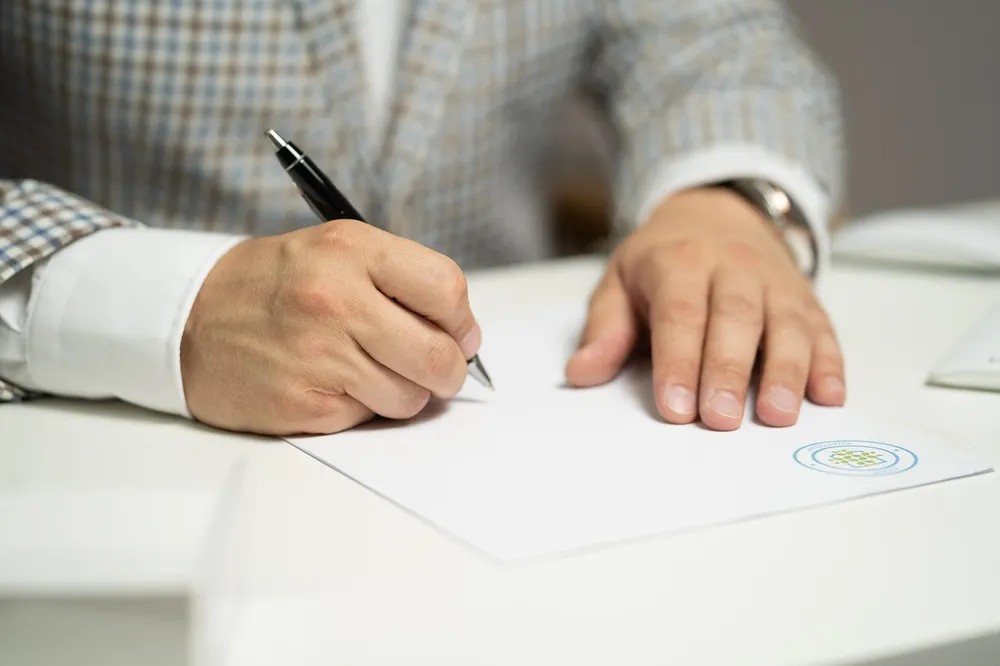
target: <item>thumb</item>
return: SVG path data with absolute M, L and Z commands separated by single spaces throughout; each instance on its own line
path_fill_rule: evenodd
M 590 386 L 604 383 L 611 380 L 621 368 L 636 342 L 637 334 L 637 320 L 627 292 L 613 267 L 609 269 L 591 298 L 587 322 L 579 347 L 568 362 L 565 372 L 567 381 L 574 386 Z

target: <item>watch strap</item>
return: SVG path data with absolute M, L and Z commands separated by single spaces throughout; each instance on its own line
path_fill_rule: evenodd
M 746 178 L 723 181 L 717 184 L 738 194 L 758 210 L 776 226 L 790 252 L 802 271 L 811 278 L 815 277 L 819 261 L 819 250 L 816 237 L 801 210 L 783 189 L 764 179 Z

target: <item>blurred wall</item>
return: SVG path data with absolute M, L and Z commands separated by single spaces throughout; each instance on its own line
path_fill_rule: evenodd
M 848 145 L 848 213 L 856 215 L 891 206 L 923 205 L 978 198 L 1000 198 L 1000 0 L 787 0 L 805 36 L 837 76 L 843 89 Z

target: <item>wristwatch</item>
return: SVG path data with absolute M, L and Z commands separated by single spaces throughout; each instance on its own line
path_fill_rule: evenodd
M 819 259 L 817 241 L 802 212 L 784 190 L 767 180 L 755 178 L 724 180 L 717 185 L 737 193 L 774 223 L 800 270 L 811 278 L 815 277 Z

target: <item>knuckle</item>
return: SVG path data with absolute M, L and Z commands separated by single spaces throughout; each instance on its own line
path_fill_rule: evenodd
M 306 254 L 310 244 L 307 235 L 300 233 L 290 233 L 283 236 L 279 248 L 281 260 L 284 262 L 293 264 L 301 259 L 302 256 Z
M 290 382 L 286 387 L 279 391 L 272 399 L 272 405 L 276 415 L 282 422 L 289 424 L 297 424 L 334 419 L 343 411 L 343 395 L 340 393 L 321 390 L 301 382 Z
M 762 259 L 760 251 L 757 246 L 752 243 L 737 240 L 729 243 L 727 247 L 727 255 L 731 261 L 746 267 L 756 267 L 761 263 Z
M 843 374 L 843 358 L 839 353 L 828 353 L 818 354 L 814 360 L 814 365 L 816 369 L 822 372 L 827 373 Z
M 770 324 L 773 328 L 794 330 L 806 333 L 813 329 L 806 314 L 801 309 L 787 308 L 775 313 L 771 318 Z
M 751 364 L 735 358 L 724 357 L 711 360 L 708 364 L 707 372 L 716 380 L 712 383 L 733 388 L 745 385 L 748 380 L 751 368 Z
M 422 411 L 429 401 L 430 397 L 430 391 L 413 383 L 401 390 L 399 397 L 399 414 L 400 418 L 410 418 L 416 415 Z
M 454 310 L 459 309 L 467 301 L 468 287 L 466 276 L 457 263 L 448 258 L 443 258 L 436 268 L 432 277 L 432 281 L 439 297 L 449 309 Z
M 330 300 L 326 314 L 339 321 L 347 321 L 365 319 L 369 317 L 370 313 L 364 301 L 360 298 L 350 295 L 342 294 Z
M 647 251 L 638 255 L 633 264 L 631 270 L 635 282 L 641 285 L 649 285 L 662 284 L 666 271 L 666 266 L 675 263 L 669 256 L 669 251 L 659 253 Z
M 700 367 L 699 362 L 695 359 L 680 357 L 682 358 L 667 358 L 662 365 L 662 370 L 663 378 L 660 383 L 680 383 L 689 385 L 696 383 Z
M 364 305 L 358 298 L 354 297 L 345 290 L 339 290 L 333 287 L 328 281 L 317 278 L 309 278 L 298 282 L 290 288 L 290 299 L 295 308 L 307 315 L 315 317 L 330 317 L 346 320 L 365 315 Z
M 678 261 L 696 263 L 702 260 L 706 257 L 706 244 L 698 238 L 686 237 L 675 240 L 671 242 L 668 248 L 668 253 L 673 260 Z
M 335 296 L 326 284 L 321 280 L 314 278 L 308 278 L 297 281 L 289 287 L 289 300 L 299 310 L 308 314 L 327 314 L 334 306 Z
M 456 365 L 456 355 L 457 347 L 451 339 L 440 336 L 436 336 L 426 351 L 424 362 L 425 371 L 429 377 L 436 379 L 445 379 L 454 374 Z
M 773 360 L 769 365 L 769 374 L 781 383 L 790 382 L 795 382 L 802 383 L 808 374 L 809 369 L 806 363 L 800 361 L 788 359 Z
M 363 225 L 356 221 L 347 219 L 339 219 L 326 222 L 318 227 L 316 244 L 325 249 L 338 249 L 349 250 L 355 248 L 361 237 Z
M 338 394 L 333 394 L 323 391 L 312 389 L 304 392 L 302 396 L 301 407 L 304 418 L 309 420 L 316 419 L 326 419 L 335 418 L 342 410 L 342 396 Z
M 757 322 L 762 319 L 762 308 L 754 299 L 743 293 L 725 293 L 717 295 L 714 300 L 713 307 L 714 313 L 723 317 Z
M 661 308 L 657 309 L 654 325 L 677 325 L 687 327 L 704 327 L 707 317 L 707 308 L 705 303 L 698 300 L 678 297 L 666 301 Z

